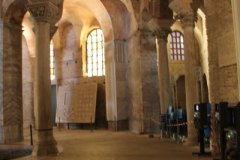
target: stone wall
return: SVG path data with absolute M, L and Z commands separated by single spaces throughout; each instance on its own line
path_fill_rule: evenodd
M 218 30 L 218 54 L 219 60 L 220 74 L 219 79 L 220 77 L 220 100 L 232 102 L 237 102 L 238 100 L 238 92 L 237 87 L 238 89 L 237 75 L 236 58 L 236 54 L 234 36 L 233 19 L 232 12 L 231 1 L 226 0 L 221 3 L 218 3 L 219 7 L 218 8 L 219 10 L 217 11 L 219 20 L 219 26 L 221 26 Z
M 75 34 L 79 32 L 76 31 L 73 25 L 69 23 L 68 23 L 61 26 L 57 33 L 57 37 L 53 37 L 54 44 L 54 48 L 56 72 L 56 79 L 57 87 L 64 85 L 75 85 L 85 83 L 91 83 L 93 82 L 98 84 L 97 106 L 96 107 L 96 128 L 107 128 L 106 117 L 106 104 L 105 77 L 93 77 L 89 78 L 87 77 L 83 77 L 85 74 L 83 70 L 83 61 L 86 61 L 81 53 L 85 52 L 85 48 L 80 47 L 80 35 L 79 37 Z M 60 44 L 56 45 L 59 40 Z M 81 44 L 86 42 L 84 40 Z M 73 99 L 77 97 L 72 97 Z
M 184 84 L 185 84 L 185 79 L 182 80 L 184 80 L 183 83 L 181 78 L 181 82 L 179 82 L 179 78 L 182 76 L 185 76 L 185 61 L 181 61 L 173 60 L 171 58 L 170 52 L 171 54 L 170 48 L 170 44 L 168 43 L 167 45 L 168 53 L 169 65 L 169 69 L 170 75 L 172 79 L 171 85 L 172 95 L 172 103 L 174 106 L 178 104 L 175 103 L 177 103 L 182 107 L 186 107 L 186 99 L 184 100 L 186 94 L 185 89 L 182 88 L 184 87 L 179 85 Z M 174 31 L 178 31 L 184 34 L 183 31 L 181 24 L 179 21 L 177 21 L 171 26 L 171 30 Z M 171 36 L 169 34 L 168 38 L 168 42 L 171 42 L 170 41 Z M 176 84 L 175 89 L 174 88 L 173 84 Z M 177 98 L 176 96 L 177 93 Z M 185 88 L 185 85 L 184 86 Z M 177 101 L 179 102 L 176 102 Z
M 236 64 L 225 67 L 221 67 L 220 70 L 220 81 L 219 83 L 220 87 L 219 91 L 220 91 L 219 95 L 220 97 L 220 101 L 228 101 L 230 103 L 236 103 L 238 100 L 238 88 L 237 71 L 237 67 L 238 66 L 234 65 Z
M 34 120 L 34 111 L 33 113 L 34 108 L 33 103 L 33 60 L 30 56 L 27 43 L 26 42 L 25 37 L 23 37 L 22 40 L 22 80 L 23 98 L 23 126 L 24 128 L 28 128 L 31 123 L 33 126 Z
M 219 1 L 213 1 L 205 3 L 206 10 L 207 32 L 208 36 L 209 66 L 209 80 L 210 100 L 212 103 L 222 101 L 237 102 L 237 81 L 236 58 L 234 38 L 233 22 L 231 6 L 231 1 L 224 0 L 219 3 Z
M 56 76 L 56 80 L 57 80 L 59 85 L 60 85 L 60 81 L 69 79 L 71 82 L 71 79 L 76 79 L 80 78 L 81 75 L 82 77 L 82 65 L 80 57 L 77 49 L 79 45 L 76 44 L 77 39 L 74 28 L 72 24 L 66 24 L 63 29 L 59 32 L 58 33 L 60 38 L 58 39 L 54 39 L 55 37 L 53 38 L 55 42 L 56 40 L 60 41 L 60 46 L 54 45 L 55 64 Z
M 228 66 L 234 64 L 236 64 L 236 58 L 235 45 L 234 36 L 233 19 L 232 12 L 231 1 L 227 0 L 223 0 L 221 3 L 217 3 L 217 15 L 218 21 L 217 25 L 220 27 L 216 28 L 217 30 L 218 37 L 217 44 L 218 45 L 219 65 L 220 67 L 224 66 Z
M 178 80 L 176 82 L 176 86 L 177 86 L 176 90 L 177 94 L 178 107 L 181 107 L 186 109 L 186 98 L 185 83 L 185 76 L 180 76 Z
M 170 74 L 177 77 L 183 75 L 185 75 L 185 66 L 184 61 L 177 61 L 169 60 L 169 68 L 170 68 L 169 70 Z M 170 60 L 170 55 L 169 58 Z

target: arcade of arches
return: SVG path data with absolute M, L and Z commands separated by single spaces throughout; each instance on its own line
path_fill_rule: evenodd
M 38 142 L 34 149 L 34 154 L 39 155 L 53 154 L 58 152 L 52 130 L 54 125 L 62 121 L 66 123 L 59 115 L 68 117 L 67 113 L 71 112 L 74 116 L 74 105 L 86 104 L 90 106 L 96 102 L 95 115 L 87 119 L 95 122 L 95 127 L 108 129 L 114 131 L 127 130 L 137 133 L 159 133 L 159 123 L 148 123 L 152 120 L 160 122 L 161 115 L 166 113 L 169 106 L 186 108 L 188 122 L 187 135 L 187 144 L 195 144 L 197 140 L 195 128 L 192 123 L 194 110 L 193 105 L 200 102 L 207 102 L 213 105 L 222 101 L 237 103 L 240 99 L 240 44 L 240 9 L 240 0 L 234 0 L 173 0 L 47 0 L 1 0 L 0 43 L 0 144 L 13 144 L 23 140 L 23 129 L 32 125 L 37 132 Z M 79 127 L 72 118 L 68 118 L 71 127 Z M 64 113 L 58 113 L 60 106 L 65 107 Z M 90 93 L 95 94 L 95 98 L 89 100 Z M 72 104 L 67 105 L 66 99 L 70 99 Z M 82 127 L 88 127 L 88 123 L 84 123 Z M 82 109 L 88 114 L 85 107 Z M 95 84 L 96 90 L 92 89 Z M 80 103 L 79 99 L 85 101 Z M 89 90 L 85 95 L 85 90 Z

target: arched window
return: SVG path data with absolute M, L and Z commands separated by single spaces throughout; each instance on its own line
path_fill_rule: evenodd
M 51 40 L 50 45 L 50 74 L 51 80 L 54 80 L 55 78 L 55 65 L 54 62 L 55 64 L 54 59 L 54 50 L 53 43 Z
M 104 38 L 102 30 L 98 28 L 99 29 L 95 29 L 90 32 L 87 38 L 87 71 L 88 77 L 98 76 L 102 76 L 105 75 L 105 65 L 104 42 Z
M 179 60 L 184 60 L 184 41 L 182 33 L 178 31 L 174 31 L 169 35 L 171 35 L 170 44 L 171 54 L 170 52 L 171 58 L 172 60 L 176 60 L 181 61 Z

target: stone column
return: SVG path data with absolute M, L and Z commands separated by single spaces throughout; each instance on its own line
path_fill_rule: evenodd
M 197 133 L 193 123 L 194 105 L 195 103 L 199 102 L 198 95 L 198 82 L 196 74 L 197 66 L 198 68 L 197 59 L 197 53 L 196 55 L 194 44 L 195 46 L 194 39 L 195 39 L 194 34 L 194 17 L 192 12 L 188 12 L 187 14 L 183 14 L 181 19 L 184 31 L 184 35 L 185 59 L 185 66 L 186 78 L 185 82 L 186 94 L 187 117 L 188 121 L 188 139 L 187 143 L 191 144 L 195 144 L 197 141 Z
M 169 67 L 168 58 L 167 45 L 167 41 L 168 33 L 170 32 L 170 28 L 168 29 L 164 29 L 156 32 L 157 40 L 157 45 L 158 63 L 158 67 L 159 85 L 160 105 L 161 110 L 161 114 L 165 114 L 167 110 L 168 106 L 172 105 L 171 104 L 171 97 L 170 80 Z
M 38 144 L 35 146 L 33 154 L 40 155 L 45 154 L 43 155 L 50 154 L 54 154 L 58 153 L 56 146 L 56 142 L 54 139 L 52 131 L 51 114 L 51 92 L 50 88 L 51 84 L 50 79 L 50 72 L 49 67 L 50 69 L 49 42 L 50 39 L 49 34 L 50 24 L 45 22 L 36 22 L 35 26 L 36 42 L 36 52 L 35 71 L 34 78 L 35 76 L 34 87 L 34 100 L 36 128 L 38 135 Z
M 34 83 L 34 96 L 35 118 L 35 128 L 37 132 L 37 142 L 33 149 L 33 155 L 36 156 L 54 155 L 58 154 L 57 143 L 53 136 L 53 132 L 51 118 L 51 92 L 50 69 L 50 46 L 51 24 L 53 24 L 52 20 L 54 20 L 59 13 L 59 9 L 56 5 L 49 1 L 44 1 L 42 2 L 33 2 L 28 4 L 28 8 L 35 21 L 34 30 L 35 28 L 36 46 L 35 52 L 36 56 L 35 62 Z
M 240 42 L 240 1 L 238 0 L 230 0 L 232 1 L 232 5 L 233 21 L 234 25 L 235 39 L 235 43 L 237 60 L 238 74 L 238 98 L 240 101 L 240 44 L 239 46 Z

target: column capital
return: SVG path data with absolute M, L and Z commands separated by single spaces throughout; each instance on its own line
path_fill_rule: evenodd
M 59 2 L 55 1 L 37 0 L 28 0 L 26 4 L 28 5 L 26 5 L 28 9 L 28 10 L 33 17 L 36 21 L 37 22 L 45 22 L 49 23 L 53 25 L 60 19 L 62 11 L 62 8 L 60 8 L 59 3 L 61 0 L 58 0 Z
M 196 13 L 197 9 L 200 5 L 194 0 L 173 0 L 169 3 L 169 7 L 175 12 L 175 19 L 180 19 L 183 25 L 183 28 L 188 27 L 194 27 L 195 24 L 194 21 L 197 20 L 196 17 Z
M 174 20 L 170 19 L 159 19 L 151 17 L 151 16 L 146 8 L 142 12 L 142 20 L 141 33 L 150 34 L 154 35 L 155 36 L 160 39 L 165 39 L 163 40 L 167 41 L 167 37 L 168 35 L 171 31 L 170 27 L 171 27 L 174 22 Z
M 169 8 L 173 10 L 172 11 L 176 13 L 176 14 L 183 13 L 181 12 L 192 10 L 192 5 L 193 1 L 191 0 L 171 0 L 169 3 Z
M 167 38 L 169 34 L 170 32 L 171 34 L 171 29 L 166 27 L 161 27 L 161 28 L 155 31 L 154 34 L 156 35 L 157 39 L 161 39 L 167 42 Z
M 195 14 L 191 11 L 187 11 L 189 12 L 183 12 L 175 16 L 176 19 L 180 19 L 180 20 L 182 24 L 183 28 L 190 27 L 194 28 L 195 24 L 194 22 L 197 20 Z
M 58 28 L 58 27 L 55 26 L 51 26 L 50 29 L 50 39 L 52 39 Z

